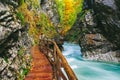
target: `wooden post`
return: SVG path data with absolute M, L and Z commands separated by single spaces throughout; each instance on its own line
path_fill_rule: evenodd
M 54 55 L 53 53 L 54 61 L 54 75 L 56 80 L 58 80 L 57 69 L 56 68 L 57 64 L 56 66 L 57 63 L 56 58 L 57 60 L 56 53 L 56 49 L 54 45 L 54 52 L 53 50 Z
M 55 47 L 56 47 L 57 53 L 57 54 L 60 58 L 63 64 L 63 66 L 67 74 L 69 79 L 72 80 L 78 80 L 76 76 L 73 71 L 69 65 L 67 61 L 60 50 L 55 42 L 53 42 Z
M 61 70 L 62 66 L 63 67 L 66 73 L 69 80 L 78 80 L 76 76 L 73 71 L 69 65 L 67 61 L 60 50 L 56 43 L 53 41 L 47 40 L 45 41 L 49 41 L 47 43 L 47 45 L 49 44 L 49 42 L 55 46 L 53 46 L 53 51 L 50 53 L 54 53 L 50 55 L 53 55 L 52 59 L 50 56 L 47 56 L 49 60 L 50 58 L 51 60 L 48 61 L 54 61 L 52 62 L 51 62 L 53 67 L 53 70 L 54 74 L 53 72 L 54 78 L 54 80 L 60 80 L 62 77 L 63 80 L 67 80 L 66 76 L 65 76 Z M 43 46 L 42 44 L 41 47 L 42 45 L 42 49 L 41 49 L 42 51 L 43 47 L 46 47 L 46 46 L 44 44 L 45 43 L 44 40 L 40 40 L 43 41 Z M 47 47 L 49 48 L 49 46 L 47 46 Z M 49 52 L 48 50 L 47 53 Z

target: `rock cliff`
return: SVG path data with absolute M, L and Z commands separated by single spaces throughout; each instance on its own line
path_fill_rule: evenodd
M 62 44 L 64 42 L 59 40 L 64 38 L 60 36 L 66 33 L 71 27 L 73 25 L 72 29 L 68 32 L 66 36 L 66 40 L 70 40 L 79 43 L 82 49 L 83 56 L 88 59 L 91 60 L 107 61 L 112 62 L 120 62 L 120 9 L 120 5 L 119 7 L 120 1 L 118 0 L 84 0 L 84 5 L 85 6 L 79 4 L 83 4 L 83 0 L 4 0 L 0 0 L 0 80 L 8 80 L 23 79 L 25 74 L 27 74 L 27 73 L 30 68 L 30 60 L 31 62 L 30 49 L 33 44 L 38 44 L 39 42 L 40 35 L 44 34 L 46 36 L 51 39 L 53 39 Z M 81 13 L 81 7 L 83 6 L 83 10 Z M 76 19 L 76 21 L 74 25 L 73 24 Z
M 11 80 L 22 79 L 27 72 L 30 67 L 30 60 L 31 56 L 30 55 L 30 48 L 32 45 L 31 39 L 29 35 L 28 34 L 28 26 L 29 26 L 28 24 L 22 25 L 21 26 L 21 21 L 17 18 L 16 13 L 16 9 L 14 8 L 18 6 L 18 2 L 15 1 L 17 0 L 9 0 L 11 1 L 6 0 L 2 1 L 0 0 L 0 80 Z
M 59 17 L 56 6 L 55 1 L 56 0 L 10 0 L 12 1 L 6 0 L 0 0 L 0 80 L 23 80 L 25 76 L 29 70 L 31 65 L 30 66 L 31 60 L 30 49 L 33 45 L 37 45 L 39 43 L 39 39 L 41 35 L 42 34 L 48 38 L 58 40 L 54 38 L 57 36 L 59 39 L 59 36 L 56 31 L 55 29 L 56 29 L 59 22 Z
M 120 1 L 116 0 L 85 0 L 83 9 L 83 14 L 78 14 L 78 18 L 77 18 L 76 22 L 73 27 L 68 34 L 69 35 L 71 34 L 73 41 L 76 41 L 76 38 L 78 43 L 79 41 L 80 47 L 81 45 L 83 55 L 86 59 L 93 60 L 103 61 L 112 62 L 120 62 L 120 16 L 119 18 L 120 12 L 120 6 L 118 5 L 120 2 Z M 74 31 L 74 34 L 70 33 L 73 31 Z M 68 35 L 67 37 L 69 37 Z

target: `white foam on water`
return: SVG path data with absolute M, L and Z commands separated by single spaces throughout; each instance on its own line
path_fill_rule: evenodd
M 62 55 L 66 56 L 69 55 L 73 53 L 73 48 L 71 47 L 65 47 L 64 49 L 66 50 L 62 52 L 65 53 Z
M 73 55 L 73 54 L 77 56 L 77 57 L 81 56 L 80 57 L 82 56 L 78 55 L 79 53 L 81 54 L 79 46 L 74 44 L 66 43 L 62 46 L 64 46 L 65 51 L 63 51 L 63 54 L 66 58 L 68 62 L 78 78 L 78 80 L 120 80 L 120 66 L 114 65 L 115 64 L 110 64 L 98 62 L 87 61 L 85 60 L 83 61 L 78 59 L 74 56 L 69 56 L 68 58 L 68 55 Z M 77 51 L 77 55 L 76 53 Z
M 71 68 L 74 69 L 78 68 L 78 66 L 76 65 L 72 65 Z
M 70 63 L 75 61 L 75 59 L 74 58 L 70 58 L 66 60 Z

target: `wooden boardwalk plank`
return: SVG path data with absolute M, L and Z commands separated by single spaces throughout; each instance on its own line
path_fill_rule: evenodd
M 38 46 L 34 46 L 31 50 L 32 58 L 32 67 L 30 71 L 26 77 L 25 76 L 25 80 L 52 80 L 53 76 L 52 66 L 50 64 L 48 60 L 44 54 L 39 51 L 39 47 Z

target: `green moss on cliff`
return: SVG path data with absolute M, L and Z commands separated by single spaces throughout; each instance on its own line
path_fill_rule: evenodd
M 39 35 L 42 33 L 49 37 L 50 38 L 54 38 L 55 35 L 57 35 L 57 33 L 51 21 L 48 16 L 49 15 L 47 15 L 43 12 L 38 13 L 38 11 L 42 11 L 41 9 L 39 0 L 26 0 L 24 4 L 21 5 L 18 9 L 18 14 L 17 14 L 19 19 L 20 19 L 22 24 L 24 23 L 28 23 L 30 25 L 29 30 L 29 34 L 33 37 L 34 41 L 34 44 L 38 44 L 39 40 Z M 57 4 L 57 8 L 60 18 L 60 22 L 57 27 L 60 27 L 59 32 L 61 35 L 65 35 L 68 30 L 70 30 L 70 29 L 73 25 L 77 17 L 77 14 L 81 12 L 82 8 L 82 6 L 83 0 L 55 0 L 56 6 Z

